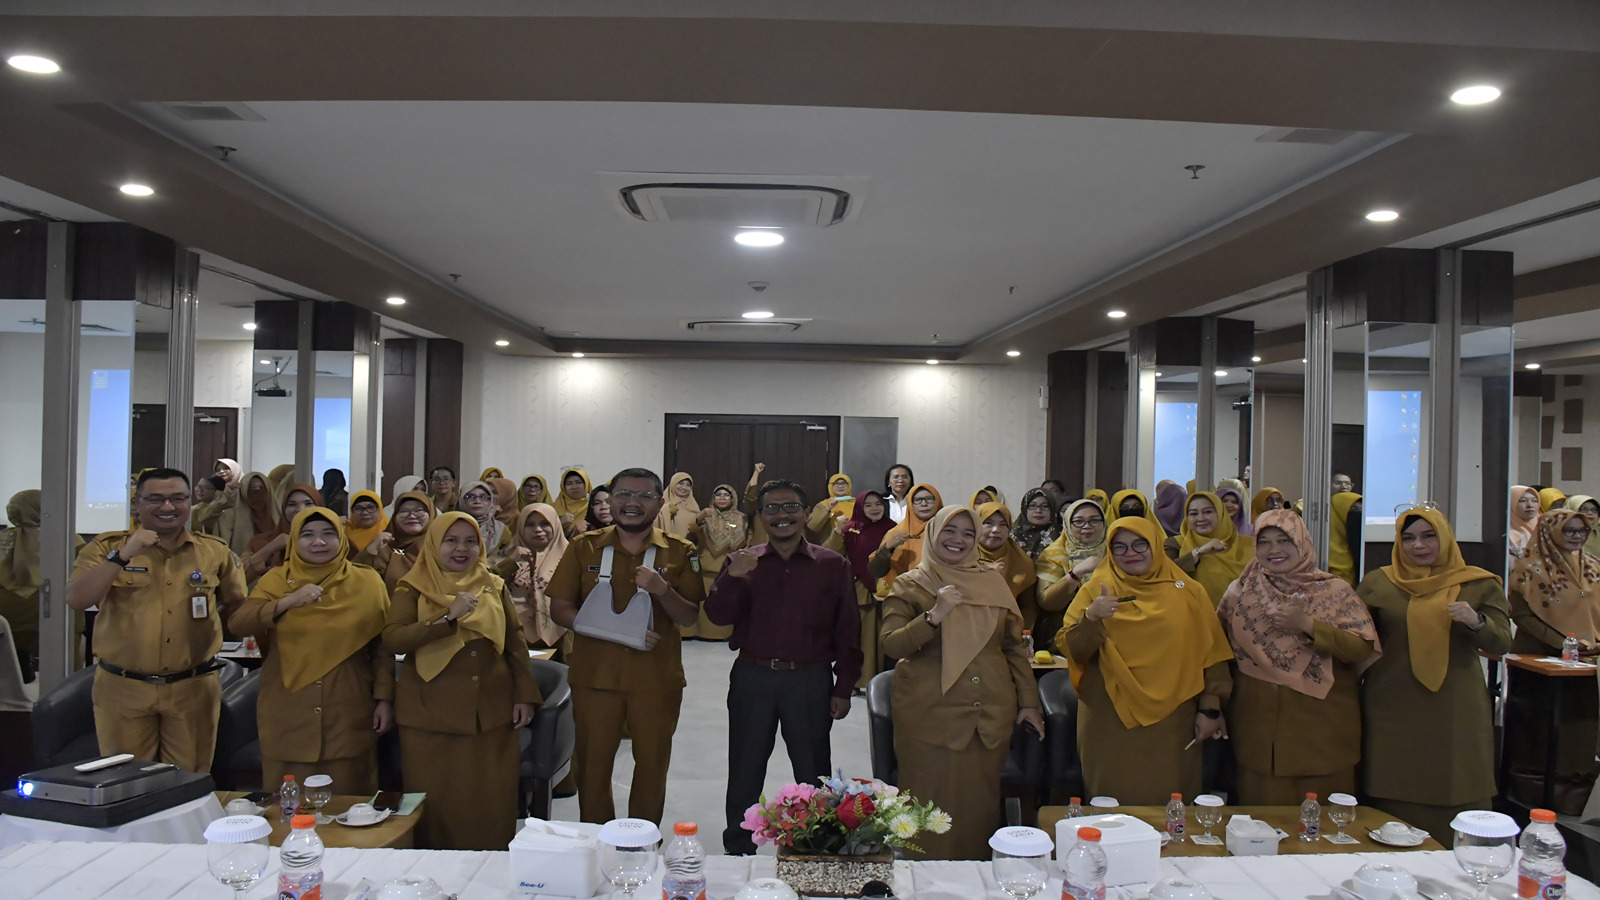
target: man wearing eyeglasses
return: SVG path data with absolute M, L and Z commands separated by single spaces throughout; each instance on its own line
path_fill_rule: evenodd
M 697 623 L 704 590 L 695 545 L 652 527 L 664 501 L 661 477 L 647 469 L 633 468 L 619 472 L 612 481 L 609 502 L 614 525 L 573 537 L 548 586 L 553 621 L 572 629 L 584 605 L 609 601 L 614 613 L 624 613 L 641 594 L 647 595 L 652 615 L 643 650 L 614 641 L 575 632 L 569 662 L 576 735 L 573 763 L 577 776 L 581 820 L 597 824 L 615 819 L 612 778 L 615 757 L 626 728 L 635 762 L 627 815 L 655 822 L 662 821 L 672 741 L 686 683 L 682 664 L 679 626 Z M 601 571 L 609 550 L 610 571 Z
M 831 773 L 831 722 L 849 714 L 851 693 L 861 671 L 860 620 L 850 566 L 840 554 L 805 540 L 806 500 L 803 488 L 793 481 L 767 481 L 758 492 L 756 507 L 768 537 L 767 542 L 730 554 L 706 601 L 706 616 L 715 624 L 733 626 L 729 647 L 740 652 L 729 678 L 729 768 L 725 802 L 724 849 L 730 855 L 754 854 L 753 833 L 741 827 L 746 809 L 759 800 L 777 729 L 781 726 L 796 783 L 811 784 Z
M 92 688 L 95 727 L 101 754 L 131 753 L 137 758 L 166 762 L 188 771 L 210 771 L 220 710 L 219 660 L 214 659 L 222 644 L 222 618 L 247 597 L 241 563 L 221 539 L 188 530 L 191 496 L 188 477 L 177 469 L 157 468 L 139 476 L 134 497 L 138 530 L 102 533 L 80 552 L 66 590 L 66 604 L 79 611 L 99 606 L 94 638 L 99 667 Z

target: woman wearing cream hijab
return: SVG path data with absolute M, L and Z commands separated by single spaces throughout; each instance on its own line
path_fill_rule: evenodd
M 1078 742 L 1086 788 L 1091 794 L 1113 796 L 1126 805 L 1160 805 L 1175 791 L 1191 796 L 1201 791 L 1203 749 L 1194 745 L 1224 737 L 1228 731 L 1219 711 L 1232 693 L 1228 662 L 1234 657 L 1205 589 L 1162 553 L 1163 529 L 1150 519 L 1127 516 L 1114 522 L 1108 529 L 1108 553 L 1066 611 L 1064 626 L 1054 643 L 1066 656 L 1079 703 Z
M 1490 697 L 1485 689 L 1479 652 L 1499 657 L 1511 648 L 1507 600 L 1497 575 L 1465 564 L 1446 517 L 1434 508 L 1415 508 L 1397 517 L 1392 564 L 1368 573 L 1356 591 L 1372 613 L 1384 653 L 1364 675 L 1362 702 L 1364 795 L 1378 808 L 1448 841 L 1454 814 L 1467 809 L 1488 809 L 1496 791 Z
M 981 859 L 990 856 L 987 839 L 1002 824 L 999 786 L 1015 725 L 1027 723 L 1040 740 L 1044 734 L 1037 689 L 1023 638 L 1022 616 L 1003 575 L 979 563 L 978 524 L 973 509 L 951 506 L 933 516 L 924 550 L 915 568 L 891 582 L 883 604 L 882 650 L 898 661 L 893 679 L 894 745 L 900 768 L 899 788 L 948 812 L 955 824 L 947 834 L 918 837 L 927 857 L 936 859 Z
M 750 521 L 737 505 L 737 495 L 732 484 L 719 484 L 713 490 L 710 504 L 698 514 L 689 538 L 699 547 L 700 573 L 708 593 L 731 553 L 750 544 Z M 716 624 L 709 619 L 703 605 L 695 625 L 679 625 L 680 633 L 685 637 L 709 640 L 727 640 L 733 634 L 733 627 Z
M 550 601 L 545 590 L 568 546 L 568 541 L 559 524 L 559 515 L 546 503 L 529 503 L 518 515 L 511 530 L 512 542 L 505 558 L 493 571 L 505 582 L 521 623 L 524 637 L 531 648 L 555 648 L 552 658 L 559 663 L 564 660 L 568 629 L 555 623 L 550 616 Z
M 1514 567 L 1516 561 L 1525 555 L 1537 532 L 1537 525 L 1541 503 L 1539 492 L 1529 487 L 1521 485 L 1515 485 L 1511 488 L 1509 510 L 1508 552 L 1510 557 L 1510 565 Z
M 515 730 L 529 723 L 540 699 L 516 612 L 502 580 L 484 568 L 481 537 L 476 521 L 464 512 L 447 512 L 430 525 L 415 563 L 394 592 L 383 639 L 386 652 L 406 654 L 396 687 L 396 717 L 399 725 L 404 781 L 408 790 L 427 792 L 430 804 L 416 831 L 419 847 L 427 849 L 497 850 L 507 846 L 516 831 L 520 752 Z
M 680 472 L 673 475 L 666 488 L 662 506 L 655 522 L 656 528 L 675 537 L 688 538 L 701 510 L 693 494 L 693 479 L 686 473 Z
M 312 774 L 328 774 L 342 793 L 364 794 L 378 790 L 377 738 L 394 727 L 394 655 L 383 651 L 381 639 L 389 605 L 388 593 L 378 573 L 348 560 L 349 541 L 336 513 L 327 508 L 315 507 L 299 512 L 291 525 L 286 563 L 267 572 L 227 622 L 234 634 L 256 636 L 263 653 L 257 716 L 261 748 L 263 785 L 280 784 L 286 774 L 301 780 Z

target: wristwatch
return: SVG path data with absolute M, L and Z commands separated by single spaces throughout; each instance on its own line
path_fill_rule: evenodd
M 114 563 L 121 567 L 125 567 L 129 565 L 129 561 L 120 555 L 120 548 L 111 550 L 105 557 L 105 561 Z

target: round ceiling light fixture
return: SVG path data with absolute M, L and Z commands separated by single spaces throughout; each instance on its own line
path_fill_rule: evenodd
M 935 359 L 926 359 L 926 364 L 931 366 L 935 366 L 939 364 L 939 361 Z
M 1006 356 L 1013 358 L 1019 357 L 1022 355 L 1020 350 L 1013 349 L 1006 351 Z
M 782 244 L 785 240 L 782 234 L 769 230 L 748 230 L 737 233 L 734 237 L 734 241 L 742 246 L 761 248 L 773 247 Z
M 759 310 L 755 311 L 749 311 L 742 314 L 742 318 L 750 320 L 761 320 L 773 318 L 775 314 L 770 311 L 764 311 Z
M 156 192 L 150 186 L 140 183 L 126 183 L 120 186 L 119 190 L 126 195 L 137 197 L 147 197 L 152 195 Z
M 1214 376 L 1218 378 L 1226 377 L 1228 374 L 1227 370 L 1222 369 L 1218 369 L 1214 371 Z
M 1126 317 L 1127 313 L 1122 310 L 1109 310 L 1106 314 L 1109 318 L 1116 319 L 1121 319 Z
M 21 71 L 33 74 L 54 74 L 60 72 L 60 66 L 49 58 L 33 55 L 13 55 L 6 60 L 10 66 Z
M 494 342 L 495 347 L 505 347 L 509 346 L 510 342 L 504 339 L 499 339 Z
M 1252 356 L 1250 360 L 1254 363 L 1260 363 L 1262 360 L 1262 358 L 1258 356 Z
M 403 306 L 407 302 L 405 298 L 398 296 L 391 296 L 386 299 L 386 304 L 393 306 Z
M 1501 96 L 1501 92 L 1498 88 L 1491 85 L 1474 85 L 1461 88 L 1455 91 L 1450 95 L 1450 99 L 1454 102 L 1461 105 L 1479 105 L 1493 102 Z
M 585 354 L 582 352 L 574 352 L 571 354 L 572 358 L 580 359 L 585 357 Z
M 1541 368 L 1541 364 L 1535 362 L 1525 363 L 1524 368 L 1528 370 L 1537 370 Z
M 1399 219 L 1399 213 L 1395 210 L 1379 209 L 1368 212 L 1365 217 L 1368 220 L 1374 222 L 1391 222 Z
M 245 322 L 242 327 L 248 331 L 253 331 L 257 330 L 257 324 L 253 322 Z

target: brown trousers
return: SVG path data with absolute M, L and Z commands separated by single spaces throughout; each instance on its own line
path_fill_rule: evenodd
M 186 771 L 209 772 L 212 766 L 220 714 L 220 680 L 216 672 L 164 685 L 153 685 L 97 670 L 92 689 L 95 725 L 100 753 L 106 756 L 129 752 L 137 758 L 170 763 Z
M 573 766 L 576 771 L 581 821 L 602 824 L 616 817 L 612 786 L 612 775 L 617 752 L 625 733 L 631 738 L 635 768 L 628 802 L 629 816 L 659 823 L 663 816 L 671 749 L 682 700 L 682 688 L 641 691 L 615 691 L 572 686 L 576 733 Z

